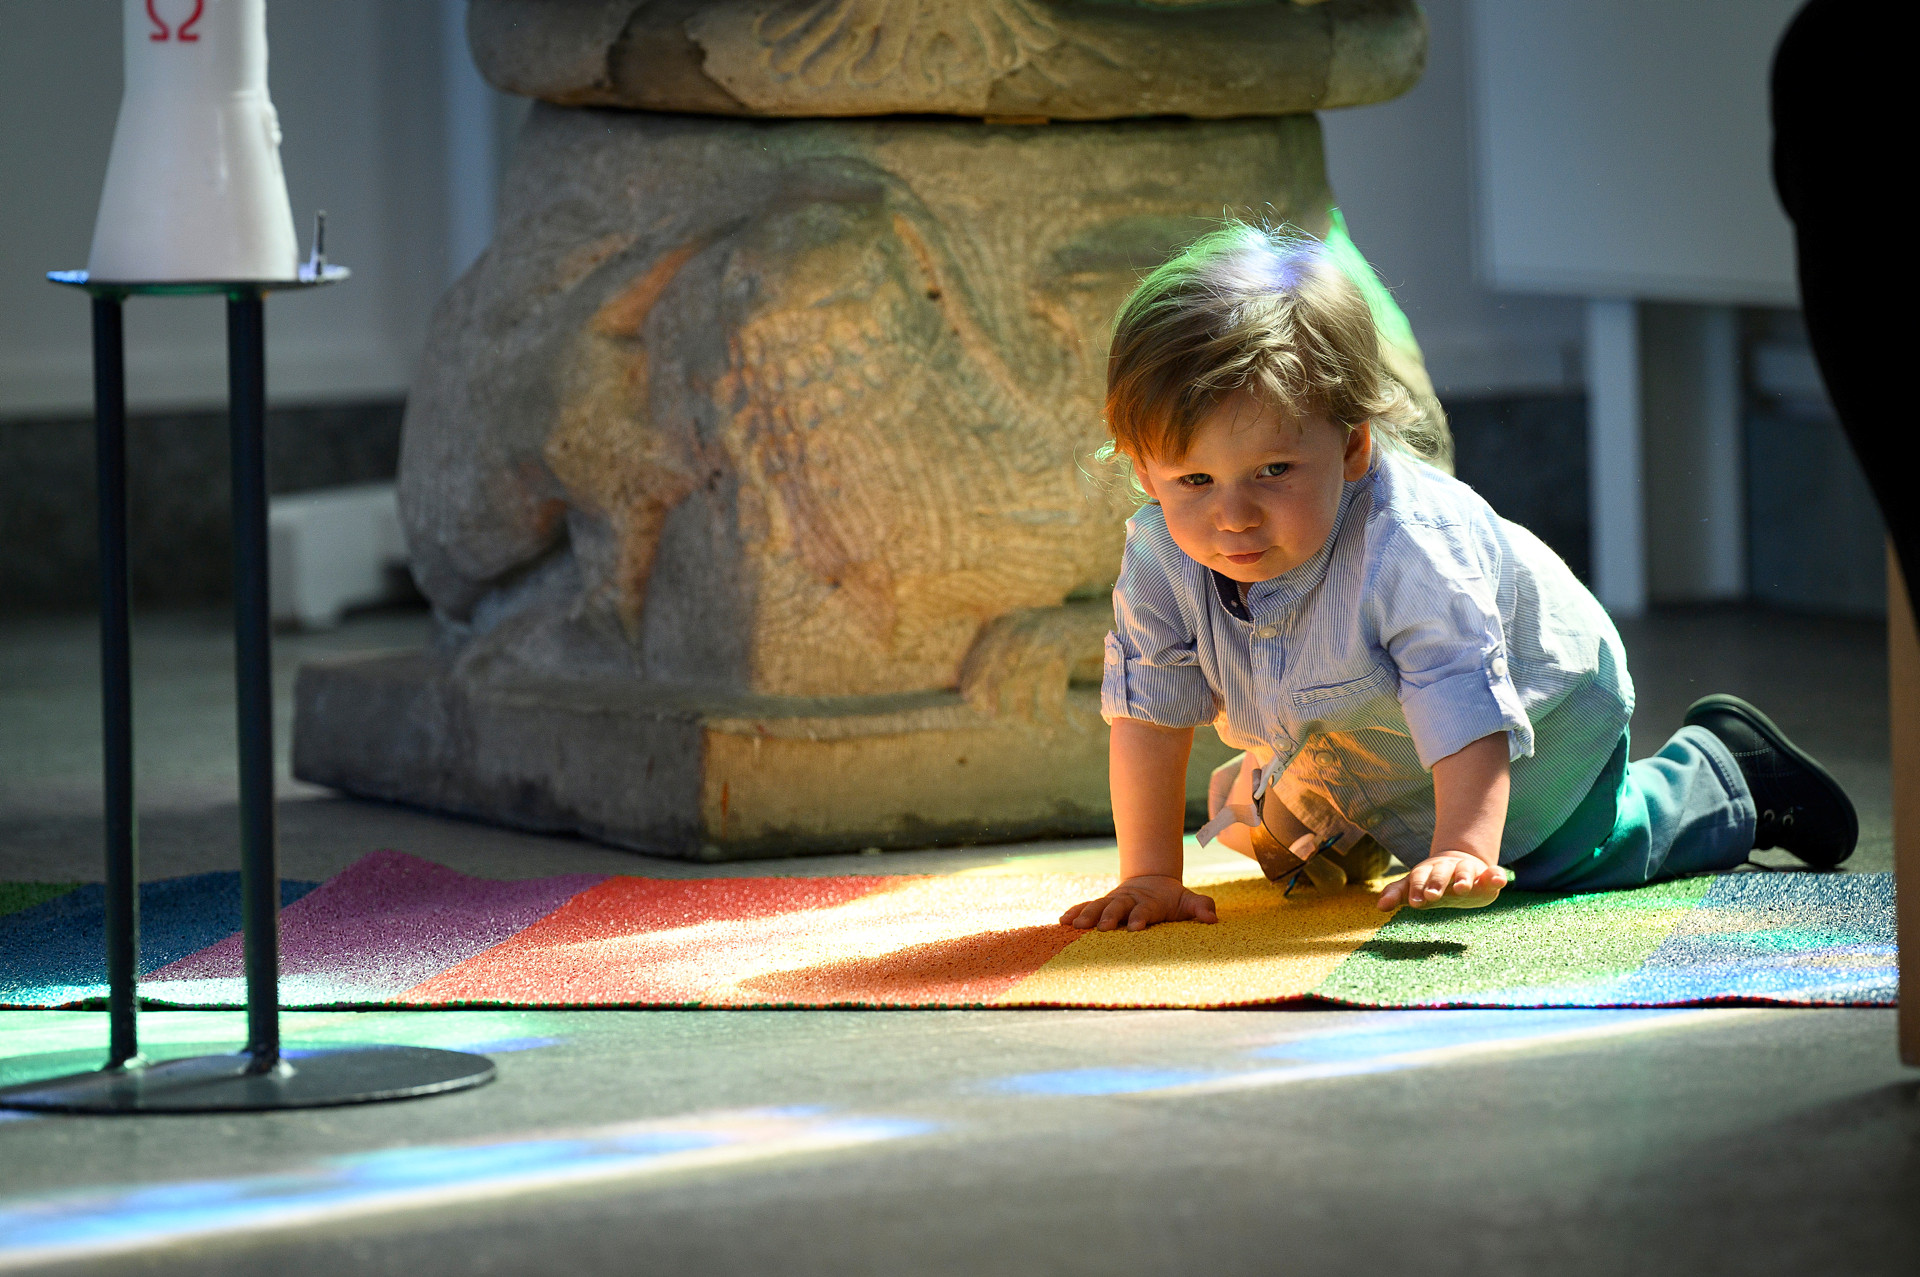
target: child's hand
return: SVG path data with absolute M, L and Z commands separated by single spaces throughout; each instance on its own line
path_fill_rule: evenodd
M 1382 911 L 1391 912 L 1405 905 L 1418 909 L 1437 907 L 1456 908 L 1479 908 L 1491 903 L 1509 880 L 1507 871 L 1463 852 L 1439 852 L 1418 863 L 1408 874 L 1385 887 L 1378 898 L 1377 907 Z
M 1155 875 L 1144 875 L 1126 879 L 1104 897 L 1074 905 L 1061 916 L 1060 923 L 1080 929 L 1112 930 L 1124 925 L 1128 930 L 1138 931 L 1160 922 L 1189 920 L 1207 923 L 1218 922 L 1213 899 L 1186 889 L 1178 878 Z

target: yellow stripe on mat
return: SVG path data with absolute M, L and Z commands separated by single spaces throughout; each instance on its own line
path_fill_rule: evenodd
M 1303 888 L 1283 899 L 1280 888 L 1255 875 L 1201 887 L 1215 899 L 1219 924 L 1167 923 L 1144 932 L 1087 932 L 1026 979 L 992 1000 L 997 1005 L 1159 1006 L 1204 1007 L 1260 1003 L 1301 996 L 1314 990 L 1350 953 L 1374 937 L 1390 916 L 1377 910 L 1373 891 L 1357 885 L 1336 894 Z
M 830 1005 L 981 1005 L 1072 941 L 1057 919 L 1071 904 L 1106 891 L 1112 882 L 1105 874 L 964 874 L 904 879 L 857 899 L 826 908 L 755 921 L 751 928 L 737 923 L 707 924 L 703 956 L 727 945 L 725 976 L 704 987 L 699 999 L 703 1006 Z

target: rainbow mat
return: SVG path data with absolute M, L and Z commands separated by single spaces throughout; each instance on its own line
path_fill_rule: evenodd
M 472 878 L 427 861 L 383 850 L 322 884 L 285 883 L 282 894 L 282 1003 L 297 1008 L 416 1008 L 1231 1007 L 1309 1000 L 1363 1007 L 1660 1006 L 1732 1001 L 1806 1005 L 1892 1005 L 1896 994 L 1892 876 L 1743 872 L 1582 896 L 1507 895 L 1486 910 L 1380 915 L 1366 890 L 1283 892 L 1237 865 L 1192 874 L 1218 902 L 1219 925 L 1171 924 L 1140 933 L 1078 933 L 1055 922 L 1066 906 L 1104 891 L 1114 879 L 1083 852 L 943 875 L 672 879 L 587 875 L 507 882 Z M 0 1007 L 97 1007 L 104 998 L 101 888 L 66 884 L 0 884 Z M 216 1009 L 242 1003 L 237 874 L 205 874 L 142 887 L 142 995 L 151 1005 Z

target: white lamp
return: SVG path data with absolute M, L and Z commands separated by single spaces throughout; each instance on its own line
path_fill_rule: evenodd
M 297 277 L 299 250 L 279 151 L 280 128 L 268 91 L 265 0 L 123 0 L 125 85 L 88 264 L 88 274 L 94 281 L 292 280 Z

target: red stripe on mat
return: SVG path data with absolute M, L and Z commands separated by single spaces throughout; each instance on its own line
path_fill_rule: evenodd
M 407 990 L 399 1001 L 419 1005 L 479 1002 L 518 1005 L 683 1005 L 699 1001 L 703 991 L 750 968 L 740 960 L 744 947 L 761 948 L 774 936 L 812 928 L 805 915 L 851 902 L 876 890 L 912 881 L 898 876 L 673 880 L 616 877 L 584 892 L 513 937 Z

